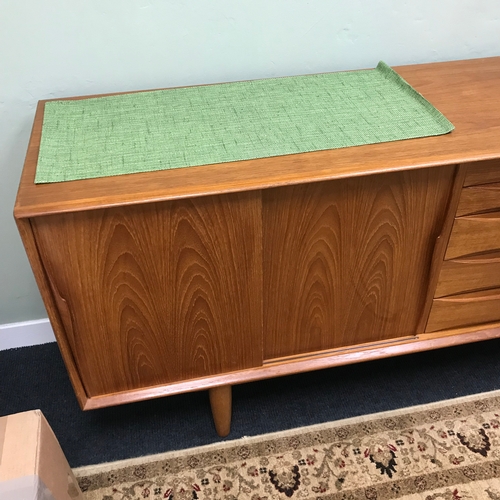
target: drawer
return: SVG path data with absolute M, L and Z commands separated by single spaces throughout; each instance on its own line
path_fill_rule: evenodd
M 463 186 L 465 187 L 475 185 L 494 183 L 500 182 L 500 159 L 493 160 L 490 160 L 478 162 L 470 163 L 467 168 L 467 172 Z
M 483 289 L 500 287 L 500 252 L 496 252 L 457 260 L 452 260 L 444 261 L 441 269 L 435 294 L 435 298 Z
M 483 212 L 487 212 L 496 210 L 500 210 L 500 182 L 484 185 L 467 187 L 462 190 L 460 199 L 456 214 L 456 217 Z
M 434 299 L 426 328 L 426 332 L 431 332 L 499 321 L 500 319 L 500 288 L 490 290 L 486 290 L 464 294 Z
M 445 257 L 445 261 L 459 257 L 479 253 L 483 253 L 491 251 L 500 250 L 500 212 L 492 212 L 484 214 L 455 218 Z

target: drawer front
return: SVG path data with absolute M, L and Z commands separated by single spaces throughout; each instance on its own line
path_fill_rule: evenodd
M 474 257 L 457 260 L 452 260 L 444 261 L 441 269 L 435 294 L 435 298 L 478 290 L 500 287 L 500 252 L 492 254 L 487 254 Z
M 500 250 L 500 212 L 493 212 L 484 214 L 457 218 L 455 219 L 445 257 L 445 260 L 453 259 L 464 256 L 498 250 Z
M 495 322 L 500 320 L 500 288 L 490 290 L 434 299 L 427 325 L 426 332 L 432 332 L 449 329 Z
M 500 210 L 500 182 L 498 183 L 489 184 L 478 186 L 465 187 L 462 191 L 456 215 L 457 217 L 472 214 L 497 210 Z
M 475 162 L 468 165 L 467 172 L 464 183 L 464 187 L 468 186 L 500 182 L 500 159 L 494 159 L 496 160 L 491 160 L 479 162 Z

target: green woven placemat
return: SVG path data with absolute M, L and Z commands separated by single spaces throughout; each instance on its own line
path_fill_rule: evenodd
M 386 64 L 380 61 L 376 69 L 271 79 L 136 93 L 80 100 L 52 101 L 46 103 L 35 183 L 46 183 L 202 165 L 391 141 L 449 133 L 454 127 L 447 119 Z

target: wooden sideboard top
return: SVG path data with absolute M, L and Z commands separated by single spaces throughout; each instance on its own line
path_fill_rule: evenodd
M 455 130 L 450 134 L 440 136 L 275 157 L 169 170 L 49 184 L 34 185 L 34 180 L 39 149 L 45 101 L 39 101 L 14 210 L 15 218 L 22 218 L 57 213 L 241 191 L 395 171 L 500 158 L 500 57 L 395 67 L 395 70 L 436 107 L 455 125 Z

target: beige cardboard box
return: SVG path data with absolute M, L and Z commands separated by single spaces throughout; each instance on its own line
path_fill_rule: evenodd
M 53 432 L 41 411 L 35 410 L 8 416 L 0 418 L 0 500 L 83 500 L 83 496 L 57 440 Z

